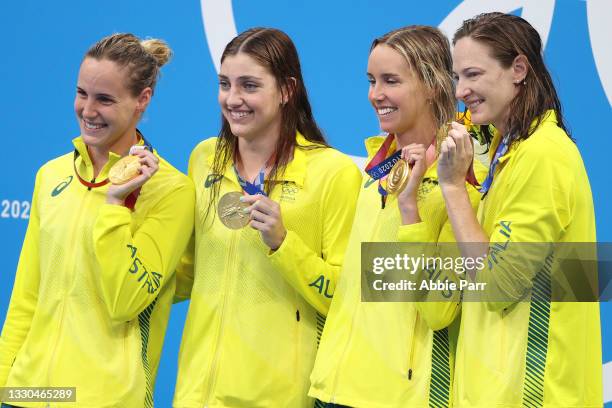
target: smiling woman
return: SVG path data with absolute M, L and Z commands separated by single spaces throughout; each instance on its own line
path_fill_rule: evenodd
M 141 41 L 131 34 L 115 34 L 100 40 L 86 53 L 79 72 L 74 108 L 82 134 L 73 140 L 74 151 L 46 163 L 37 173 L 30 219 L 18 266 L 12 295 L 0 342 L 0 387 L 50 387 L 58 385 L 75 387 L 79 406 L 151 407 L 154 382 L 166 325 L 175 287 L 174 270 L 193 226 L 194 192 L 192 182 L 160 157 L 135 126 L 151 100 L 160 67 L 169 59 L 170 51 L 166 44 L 158 40 Z M 131 176 L 124 171 L 130 167 L 136 170 Z M 32 406 L 31 402 L 22 402 L 17 406 Z M 131 160 L 131 166 L 120 167 L 127 160 Z
M 192 152 L 188 173 L 195 182 L 197 194 L 196 227 L 192 243 L 178 271 L 177 295 L 191 300 L 181 346 L 174 407 L 313 407 L 313 400 L 307 396 L 309 375 L 314 361 L 318 337 L 333 295 L 344 254 L 361 177 L 359 171 L 349 158 L 328 146 L 313 117 L 303 80 L 297 51 L 289 37 L 281 31 L 268 28 L 255 28 L 240 34 L 227 45 L 221 59 L 218 99 L 222 114 L 222 127 L 218 137 L 203 141 Z
M 459 242 L 464 243 L 462 254 L 468 257 L 488 255 L 485 269 L 469 274 L 473 281 L 486 284 L 488 293 L 502 293 L 496 298 L 481 302 L 464 302 L 457 348 L 454 405 L 464 407 L 497 406 L 602 407 L 601 337 L 598 303 L 555 302 L 565 290 L 552 282 L 566 279 L 573 271 L 558 260 L 568 256 L 560 242 L 570 247 L 573 260 L 581 253 L 573 243 L 592 243 L 596 240 L 594 210 L 589 181 L 580 153 L 567 132 L 555 87 L 544 61 L 540 36 L 528 22 L 520 17 L 501 13 L 486 13 L 465 21 L 454 36 L 453 68 L 457 81 L 457 96 L 471 109 L 473 122 L 492 131 L 491 150 L 491 169 L 481 189 L 483 196 L 477 213 L 470 205 L 463 182 L 473 155 L 468 133 L 464 129 L 454 128 L 443 142 L 438 170 L 450 220 Z M 492 251 L 501 242 L 502 252 Z M 534 253 L 532 248 L 547 248 Z
M 311 380 L 309 394 L 319 400 L 317 406 L 384 407 L 449 407 L 453 364 L 452 331 L 448 327 L 460 312 L 459 291 L 455 289 L 448 300 L 439 295 L 443 290 L 431 290 L 425 302 L 390 302 L 398 289 L 410 291 L 408 282 L 387 286 L 379 285 L 383 302 L 361 302 L 363 242 L 398 242 L 425 243 L 452 242 L 454 238 L 438 183 L 437 164 L 438 148 L 445 126 L 455 115 L 449 40 L 437 29 L 429 26 L 413 25 L 394 30 L 373 41 L 367 64 L 368 97 L 385 135 L 370 137 L 365 142 L 369 161 L 366 170 L 368 180 L 361 189 L 345 262 L 325 327 Z M 413 270 L 417 277 L 436 276 L 435 282 L 452 282 L 458 288 L 457 275 L 451 268 L 421 265 Z M 390 164 L 408 170 L 407 181 L 395 184 Z M 473 205 L 478 202 L 478 191 L 464 179 L 463 183 Z M 415 251 L 400 255 L 420 258 L 423 254 Z M 479 175 L 483 173 L 481 167 L 475 167 Z

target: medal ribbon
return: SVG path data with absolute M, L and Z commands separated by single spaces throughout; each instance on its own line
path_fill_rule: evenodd
M 252 183 L 242 178 L 239 173 L 235 165 L 233 167 L 239 184 L 246 193 L 250 195 L 255 195 L 260 194 L 266 196 L 264 191 L 264 187 L 265 173 L 266 165 L 264 165 L 257 176 Z
M 483 183 L 479 191 L 483 194 L 483 199 L 489 190 L 492 184 L 496 168 L 499 163 L 499 159 L 508 151 L 509 145 L 509 137 L 505 136 L 497 147 L 493 160 L 490 166 L 489 171 L 486 178 Z
M 82 178 L 79 174 L 76 167 L 76 159 L 81 155 L 75 148 L 73 158 L 73 166 L 74 172 L 80 182 L 90 190 L 93 188 L 101 187 L 109 183 L 110 181 L 108 177 L 98 182 L 90 182 Z M 126 197 L 125 202 L 126 207 L 133 211 L 137 199 L 140 193 L 141 186 L 133 191 Z M 145 148 L 151 152 L 153 152 L 153 146 L 147 141 L 142 133 L 137 129 L 137 133 L 138 137 L 142 140 Z
M 385 188 L 382 184 L 385 179 L 395 164 L 401 158 L 401 150 L 389 153 L 393 151 L 391 148 L 394 144 L 395 139 L 393 135 L 389 134 L 378 151 L 367 165 L 364 171 L 374 180 L 378 180 L 378 191 L 381 196 L 381 200 L 382 208 L 384 208 L 386 200 L 387 192 Z

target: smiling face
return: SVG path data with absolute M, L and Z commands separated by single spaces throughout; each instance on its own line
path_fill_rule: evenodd
M 125 85 L 127 80 L 127 71 L 121 68 L 115 63 L 105 59 L 85 58 L 81 65 L 77 83 L 77 92 L 74 103 L 74 107 L 84 142 L 90 147 L 104 151 L 110 150 L 115 151 L 117 146 L 131 143 L 135 137 L 135 127 L 142 112 L 150 99 L 150 88 L 145 89 L 139 97 L 134 97 Z
M 453 52 L 453 72 L 457 82 L 456 91 L 456 97 L 464 103 L 471 113 L 471 120 L 477 124 L 492 124 L 501 131 L 504 129 L 510 109 L 510 105 L 519 90 L 517 85 L 521 83 L 525 76 L 524 68 L 522 62 L 518 60 L 508 68 L 504 68 L 499 61 L 493 58 L 489 47 L 469 37 L 463 37 L 456 42 Z
M 427 91 L 423 85 L 410 68 L 404 57 L 392 48 L 383 44 L 379 44 L 371 51 L 368 61 L 367 76 L 370 83 L 368 98 L 375 110 L 382 130 L 394 134 L 399 138 L 404 134 L 424 126 L 431 127 L 432 116 Z
M 238 54 L 226 57 L 222 62 L 219 75 L 219 89 L 218 100 L 223 115 L 228 122 L 232 132 L 237 137 L 251 140 L 260 137 L 266 137 L 277 138 L 280 132 L 281 114 L 281 107 L 284 102 L 280 89 L 275 78 L 268 70 L 247 54 L 239 52 Z

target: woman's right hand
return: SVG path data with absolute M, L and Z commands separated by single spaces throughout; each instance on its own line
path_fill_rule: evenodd
M 141 166 L 139 170 L 140 174 L 133 179 L 124 184 L 118 185 L 111 184 L 109 188 L 108 187 L 106 202 L 109 204 L 120 205 L 124 205 L 126 197 L 135 190 L 141 187 L 156 173 L 159 168 L 159 160 L 151 151 L 144 149 L 131 149 L 130 154 L 138 156 Z
M 413 224 L 421 221 L 418 211 L 417 202 L 418 189 L 422 181 L 427 168 L 426 161 L 426 149 L 424 145 L 412 143 L 402 148 L 401 158 L 407 161 L 411 168 L 409 178 L 406 187 L 398 195 L 398 206 L 402 219 L 402 224 Z
M 442 143 L 441 148 L 440 157 L 438 163 L 438 177 L 442 190 L 455 187 L 461 189 L 465 187 L 466 176 L 472 164 L 474 156 L 474 152 L 473 143 L 470 135 L 465 126 L 456 122 L 452 122 L 448 135 Z

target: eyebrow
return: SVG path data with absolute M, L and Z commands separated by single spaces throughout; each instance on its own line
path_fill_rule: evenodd
M 243 76 L 239 76 L 237 79 L 241 81 L 247 81 L 251 80 L 260 81 L 262 80 L 262 78 L 254 76 L 249 75 L 245 75 Z M 220 74 L 218 75 L 219 79 L 230 79 L 225 75 Z
M 472 66 L 469 66 L 465 68 L 461 70 L 460 69 L 460 73 L 466 73 L 468 71 L 473 69 L 476 70 L 482 71 L 482 68 L 480 68 Z M 457 75 L 455 74 L 457 74 L 453 69 L 453 74 Z
M 383 73 L 380 75 L 384 78 L 395 77 L 400 77 L 400 75 L 395 73 Z M 373 76 L 371 77 L 375 76 L 369 72 L 366 73 L 367 76 Z
M 97 97 L 103 97 L 114 100 L 118 99 L 114 96 L 109 94 L 103 93 L 98 93 L 94 95 Z M 77 91 L 83 91 L 81 92 L 87 93 L 84 89 L 79 86 L 77 86 Z

